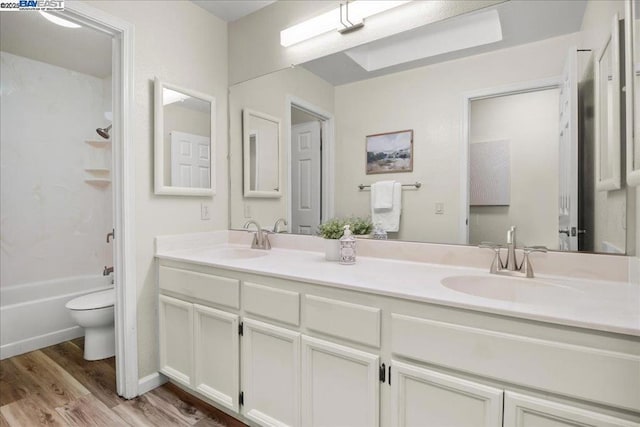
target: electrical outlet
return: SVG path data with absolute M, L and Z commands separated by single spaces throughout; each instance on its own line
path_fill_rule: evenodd
M 201 203 L 201 220 L 209 220 L 211 219 L 210 212 L 210 207 L 209 205 L 205 203 Z
M 444 203 L 440 202 L 436 202 L 435 205 L 435 214 L 442 215 L 444 214 Z
M 245 204 L 244 207 L 244 217 L 247 218 L 251 218 L 251 207 L 249 204 Z

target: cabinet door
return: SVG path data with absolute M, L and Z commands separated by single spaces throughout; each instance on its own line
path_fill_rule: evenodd
M 159 295 L 159 335 L 160 357 L 160 371 L 167 376 L 184 385 L 191 386 L 192 381 L 193 363 L 192 357 L 193 353 L 193 304 L 163 295 Z
M 393 360 L 391 367 L 392 406 L 391 410 L 393 426 L 415 426 L 498 427 L 502 427 L 502 403 L 503 391 L 498 389 L 426 369 L 409 365 Z
M 300 333 L 277 327 L 261 322 L 244 318 L 241 356 L 242 354 L 242 388 L 244 400 L 242 412 L 246 417 L 262 425 L 273 426 L 298 426 L 300 418 L 299 400 L 300 390 Z
M 239 316 L 196 304 L 194 304 L 194 383 L 196 390 L 216 402 L 237 412 L 239 408 L 238 398 L 239 394 L 239 337 L 238 332 Z
M 302 340 L 302 426 L 348 426 L 352 427 L 361 426 L 373 427 L 379 424 L 379 356 L 303 335 Z
M 505 392 L 504 427 L 621 427 L 640 427 L 640 424 L 616 418 L 579 408 L 511 392 Z

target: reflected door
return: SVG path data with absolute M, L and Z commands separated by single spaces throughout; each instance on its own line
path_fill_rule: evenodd
M 210 188 L 210 138 L 203 136 L 175 131 L 171 131 L 171 185 L 176 187 L 199 188 Z
M 291 229 L 293 233 L 312 235 L 320 224 L 321 216 L 321 139 L 320 124 L 317 120 L 292 126 L 291 151 L 291 202 L 292 206 Z
M 559 197 L 558 210 L 559 250 L 566 251 L 578 251 L 578 181 L 577 177 L 578 169 L 578 133 L 577 129 L 578 117 L 577 105 L 578 101 L 577 52 L 576 48 L 570 48 L 565 63 L 560 91 L 560 106 L 559 111 L 560 117 L 559 140 Z

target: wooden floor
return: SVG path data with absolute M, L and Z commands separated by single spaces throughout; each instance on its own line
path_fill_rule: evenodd
M 0 361 L 0 427 L 11 426 L 123 426 L 179 426 L 240 427 L 244 424 L 207 404 L 189 395 L 174 385 L 166 384 L 132 400 L 126 400 L 117 396 L 115 382 L 115 358 L 90 362 L 83 360 L 83 338 L 75 340 Z

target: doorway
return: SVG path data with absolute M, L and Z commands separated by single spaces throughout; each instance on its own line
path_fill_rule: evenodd
M 315 234 L 320 224 L 333 215 L 333 195 L 334 181 L 332 172 L 333 168 L 333 160 L 334 120 L 332 115 L 301 99 L 292 97 L 287 97 L 288 117 L 287 125 L 289 137 L 287 168 L 289 198 L 287 207 L 289 220 L 288 231 L 292 233 L 311 235 Z

